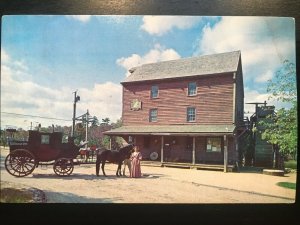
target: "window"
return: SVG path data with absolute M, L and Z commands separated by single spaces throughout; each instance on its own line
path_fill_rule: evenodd
M 41 144 L 49 144 L 50 143 L 50 139 L 49 135 L 41 135 Z
M 197 86 L 196 82 L 191 82 L 189 83 L 188 84 L 188 96 L 193 96 L 197 94 Z
M 149 117 L 149 121 L 152 122 L 156 122 L 157 120 L 157 109 L 151 109 L 150 112 Z
M 219 137 L 215 137 L 213 138 L 207 138 L 207 142 L 206 149 L 207 152 L 221 152 L 222 140 L 223 139 Z
M 192 107 L 188 107 L 187 110 L 187 121 L 190 122 L 194 122 L 196 119 L 196 108 Z
M 152 86 L 151 89 L 151 98 L 158 98 L 158 86 L 154 85 L 156 86 Z

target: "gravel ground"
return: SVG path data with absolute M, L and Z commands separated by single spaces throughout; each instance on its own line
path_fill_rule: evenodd
M 143 177 L 134 179 L 127 177 L 116 177 L 115 172 L 118 165 L 110 164 L 106 164 L 105 170 L 108 177 L 100 176 L 95 176 L 95 164 L 75 165 L 72 175 L 68 177 L 59 177 L 55 174 L 51 166 L 44 168 L 39 167 L 35 169 L 31 175 L 21 178 L 17 178 L 10 175 L 4 168 L 4 161 L 5 157 L 8 153 L 8 149 L 1 149 L 1 184 L 23 187 L 25 186 L 37 191 L 42 190 L 45 194 L 46 203 L 295 203 L 295 190 L 280 187 L 275 183 L 282 182 L 296 182 L 296 173 L 287 174 L 283 177 L 266 175 L 255 173 L 225 173 L 218 171 L 199 170 L 142 166 Z M 35 202 L 43 202 L 40 199 Z

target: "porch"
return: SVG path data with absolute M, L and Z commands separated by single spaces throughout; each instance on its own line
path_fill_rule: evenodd
M 200 164 L 198 163 L 194 164 L 190 163 L 174 162 L 164 162 L 154 161 L 142 160 L 141 162 L 141 166 L 163 167 L 167 167 L 180 168 L 188 169 L 205 170 L 210 170 L 223 171 L 224 169 L 224 165 L 222 164 Z M 227 165 L 227 171 L 229 172 L 233 172 L 235 165 Z
M 235 126 L 231 125 L 183 125 L 153 126 L 124 126 L 104 133 L 107 135 L 112 136 L 120 136 L 138 146 L 143 156 L 143 165 L 170 167 L 198 169 L 223 170 L 225 172 L 233 171 L 232 170 L 237 160 L 237 156 L 235 134 Z

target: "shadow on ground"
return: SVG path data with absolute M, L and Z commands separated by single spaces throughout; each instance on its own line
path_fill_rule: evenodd
M 102 175 L 98 176 L 97 176 L 94 174 L 90 174 L 74 173 L 69 176 L 65 177 L 60 177 L 57 175 L 53 173 L 49 174 L 44 174 L 34 173 L 33 171 L 32 176 L 24 177 L 25 178 L 31 179 L 34 178 L 56 179 L 71 180 L 75 179 L 92 180 L 107 180 L 126 179 L 133 179 L 128 176 L 121 176 L 117 177 L 116 175 L 107 175 L 106 177 Z M 142 179 L 156 179 L 165 175 L 160 174 L 143 174 Z

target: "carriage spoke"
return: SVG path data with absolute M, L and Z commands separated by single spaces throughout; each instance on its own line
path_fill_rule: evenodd
M 68 176 L 73 172 L 74 166 L 73 168 L 73 163 L 71 159 L 63 158 L 59 158 L 55 163 L 53 167 L 55 173 L 59 176 Z
M 28 175 L 34 170 L 35 166 L 35 162 L 34 157 L 31 152 L 25 149 L 16 149 L 7 156 L 5 160 L 5 167 L 8 172 L 9 173 L 14 176 L 19 177 L 27 176 Z

